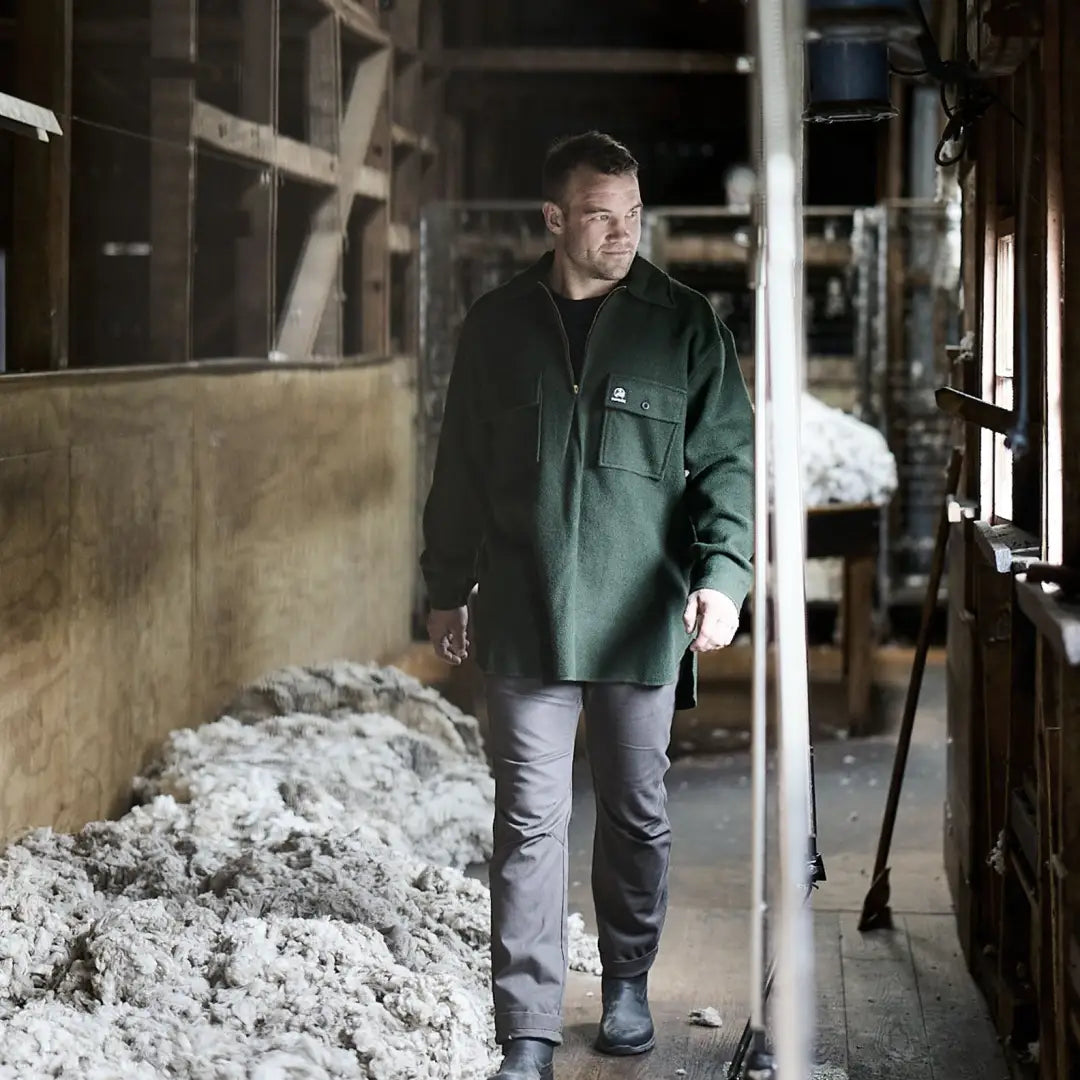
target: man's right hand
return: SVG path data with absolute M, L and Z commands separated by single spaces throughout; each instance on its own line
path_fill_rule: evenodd
M 431 611 L 427 620 L 427 626 L 429 637 L 438 657 L 445 662 L 452 665 L 459 665 L 468 657 L 470 644 L 467 631 L 469 614 L 467 605 L 456 609 Z

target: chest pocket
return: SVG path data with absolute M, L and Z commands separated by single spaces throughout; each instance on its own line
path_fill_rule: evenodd
M 611 375 L 608 380 L 602 424 L 599 463 L 602 467 L 620 469 L 655 480 L 661 478 L 666 471 L 677 432 L 685 420 L 686 394 L 684 390 L 638 377 Z
M 496 400 L 487 417 L 490 434 L 490 463 L 496 475 L 507 478 L 535 470 L 539 461 L 541 393 L 539 378 L 516 380 L 497 389 Z

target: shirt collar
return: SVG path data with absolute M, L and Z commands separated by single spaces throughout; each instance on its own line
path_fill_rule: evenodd
M 667 308 L 674 308 L 670 277 L 643 257 L 636 255 L 627 275 L 620 284 L 634 297 L 648 303 Z M 548 251 L 538 261 L 511 280 L 505 287 L 508 295 L 515 296 L 523 294 L 540 282 L 546 285 L 553 262 L 553 253 Z

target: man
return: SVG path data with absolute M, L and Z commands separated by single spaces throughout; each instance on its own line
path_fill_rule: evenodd
M 655 1044 L 646 985 L 664 920 L 670 838 L 664 781 L 678 675 L 684 658 L 729 644 L 752 576 L 752 412 L 730 336 L 705 299 L 638 257 L 642 207 L 634 157 L 610 137 L 592 131 L 554 144 L 543 168 L 543 212 L 555 249 L 524 273 L 478 300 L 465 319 L 451 378 L 431 492 L 425 509 L 423 566 L 431 607 L 428 628 L 436 652 L 453 665 L 473 654 L 485 673 L 496 801 L 491 871 L 493 992 L 497 1038 L 506 1052 L 498 1080 L 551 1080 L 554 1046 L 561 1041 L 563 988 L 567 966 L 567 843 L 575 731 L 582 706 L 597 803 L 592 882 L 604 975 L 597 1049 L 615 1055 L 644 1053 Z M 476 585 L 474 633 L 468 603 Z

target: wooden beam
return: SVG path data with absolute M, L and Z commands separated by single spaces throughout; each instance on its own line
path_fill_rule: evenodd
M 684 233 L 674 233 L 664 238 L 662 257 L 669 263 L 738 264 L 747 262 L 750 256 L 750 247 L 731 235 Z M 828 240 L 819 236 L 806 236 L 804 244 L 804 260 L 807 265 L 842 267 L 850 266 L 852 259 L 851 244 L 845 240 Z
M 326 303 L 336 277 L 341 251 L 341 238 L 313 229 L 306 239 L 290 289 L 280 329 L 276 351 L 291 359 L 311 354 Z M 360 171 L 372 137 L 377 114 L 385 93 L 390 51 L 382 50 L 360 62 L 353 79 L 341 129 L 340 173 L 351 178 Z M 330 197 L 338 201 L 338 214 L 342 223 L 348 221 L 355 190 L 354 185 L 348 184 L 338 188 Z
M 417 53 L 421 45 L 420 38 L 421 7 L 430 5 L 422 5 L 420 0 L 394 0 L 385 18 L 395 50 L 413 55 Z
M 69 133 L 46 141 L 26 138 L 17 139 L 14 148 L 12 252 L 9 326 L 12 348 L 11 367 L 30 372 L 68 367 L 69 339 L 71 156 L 72 141 Z M 72 59 L 72 0 L 20 0 L 17 11 L 16 83 L 19 94 L 29 102 L 67 117 L 71 111 Z M 31 109 L 26 114 L 36 125 L 48 118 Z
M 401 272 L 393 276 L 388 286 L 398 291 L 394 305 L 387 315 L 390 338 L 396 347 L 413 355 L 419 351 L 419 260 L 410 250 L 395 268 Z M 386 240 L 387 255 L 402 254 L 394 250 L 394 229 L 402 227 L 406 229 L 419 222 L 423 196 L 422 185 L 426 161 L 421 153 L 392 153 L 392 220 Z M 395 66 L 392 93 L 392 118 L 399 123 L 389 123 L 385 136 L 393 148 L 402 148 L 399 140 L 402 130 L 415 131 L 424 123 L 424 68 L 418 60 L 411 59 Z M 412 42 L 419 43 L 419 7 L 412 2 Z
M 389 227 L 388 240 L 390 254 L 399 255 L 413 254 L 417 248 L 415 233 L 408 224 L 394 223 Z
M 149 151 L 151 167 L 150 232 L 152 249 L 150 259 L 150 361 L 156 363 L 182 363 L 192 359 L 192 277 L 196 154 L 192 132 L 195 101 L 195 82 L 193 74 L 171 75 L 151 79 L 151 143 Z M 152 60 L 193 64 L 197 58 L 197 0 L 155 0 L 151 10 L 151 54 Z
M 1045 231 L 1046 261 L 1045 303 L 1046 309 L 1045 342 L 1046 357 L 1043 402 L 1046 432 L 1045 457 L 1043 473 L 1043 554 L 1050 562 L 1061 559 L 1064 508 L 1062 498 L 1062 436 L 1063 416 L 1060 410 L 1063 361 L 1062 334 L 1064 314 L 1062 310 L 1062 283 L 1064 264 L 1062 211 L 1066 186 L 1062 168 L 1062 98 L 1063 88 L 1061 15 L 1058 4 L 1054 2 L 1044 6 L 1042 126 L 1045 140 Z
M 475 73 L 588 74 L 750 74 L 753 69 L 753 58 L 746 55 L 706 51 L 620 48 L 458 48 L 430 54 L 430 63 L 444 70 Z
M 295 179 L 322 186 L 336 187 L 339 182 L 339 164 L 336 155 L 277 133 L 272 126 L 243 119 L 202 101 L 196 101 L 193 118 L 193 131 L 196 138 L 219 150 L 258 164 L 270 166 Z
M 1080 424 L 1075 420 L 1080 414 L 1080 317 L 1080 264 L 1074 254 L 1080 250 L 1080 188 L 1075 179 L 1080 168 L 1080 81 L 1075 74 L 1080 69 L 1080 11 L 1075 4 L 1062 1 L 1058 9 L 1061 32 L 1058 38 L 1061 71 L 1075 73 L 1061 78 L 1060 119 L 1062 135 L 1060 145 L 1062 176 L 1072 179 L 1064 187 L 1060 212 L 1064 253 L 1062 289 L 1063 342 L 1060 382 L 1062 497 L 1062 562 L 1080 566 Z M 1056 47 L 1049 38 L 1046 47 Z
M 390 233 L 398 190 L 393 181 L 391 120 L 394 104 L 392 96 L 396 89 L 392 80 L 392 70 L 387 70 L 383 98 L 377 114 L 368 154 L 369 163 L 376 161 L 391 165 L 391 193 L 389 202 L 373 208 L 361 226 L 359 250 L 360 305 L 360 349 L 365 352 L 369 349 L 386 350 L 391 347 L 391 282 Z
M 81 14 L 74 27 L 75 41 L 81 45 L 136 45 L 148 42 L 150 34 L 149 18 L 121 17 L 84 18 Z M 343 27 L 346 31 L 376 47 L 387 47 L 390 42 L 388 36 L 378 28 L 372 15 L 354 3 L 335 4 L 334 0 L 310 0 L 324 11 L 340 6 Z M 242 44 L 245 32 L 242 21 L 235 17 L 208 15 L 199 20 L 206 39 L 217 43 Z M 287 39 L 304 40 L 310 28 L 310 10 L 284 15 L 280 22 L 281 37 Z M 0 17 L 0 42 L 13 40 L 15 35 L 15 19 Z
M 935 396 L 938 407 L 947 414 L 958 417 L 968 423 L 974 424 L 988 431 L 1006 435 L 1011 431 L 1014 424 L 1014 416 L 1011 411 L 983 400 L 948 387 L 937 390 Z
M 308 142 L 335 155 L 340 152 L 342 65 L 340 29 L 341 24 L 337 16 L 329 14 L 322 18 L 310 32 L 306 44 L 306 98 Z M 342 292 L 342 272 L 340 251 L 345 225 L 341 218 L 342 205 L 335 192 L 324 200 L 313 216 L 311 227 L 313 233 L 325 234 L 325 244 L 338 246 L 337 266 L 313 347 L 315 354 L 322 356 L 339 356 L 343 351 Z
M 375 18 L 369 11 L 353 0 L 317 0 L 318 4 L 327 12 L 339 19 L 342 29 L 374 45 L 384 48 L 390 45 L 390 38 L 379 26 Z
M 0 92 L 0 126 L 13 132 L 41 142 L 49 142 L 51 135 L 60 136 L 63 132 L 52 110 L 5 93 Z
M 1057 590 L 1048 591 L 1040 584 L 1029 581 L 1026 575 L 1020 573 L 1016 580 L 1017 593 L 1021 609 L 1037 628 L 1062 662 L 1071 666 L 1080 665 L 1080 605 L 1070 601 Z
M 354 194 L 374 202 L 386 202 L 390 197 L 390 180 L 388 171 L 384 169 L 365 164 L 360 166 L 355 172 L 351 189 Z
M 237 240 L 235 281 L 238 353 L 247 356 L 268 356 L 273 344 L 276 314 L 276 251 L 278 196 L 278 177 L 276 165 L 268 164 L 245 190 L 240 206 L 248 221 L 248 233 Z M 242 21 L 244 32 L 241 49 L 241 111 L 249 121 L 275 128 L 277 123 L 280 43 L 279 34 L 280 0 L 243 0 Z
M 243 119 L 205 102 L 196 101 L 193 119 L 193 131 L 196 138 L 217 150 L 254 163 L 273 167 L 290 178 L 318 186 L 337 187 L 343 174 L 338 156 L 290 137 L 279 135 L 269 124 L 259 124 Z M 354 195 L 375 201 L 384 201 L 389 195 L 389 177 L 385 171 L 362 164 L 354 171 L 350 187 Z

